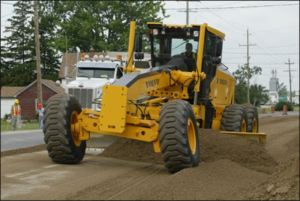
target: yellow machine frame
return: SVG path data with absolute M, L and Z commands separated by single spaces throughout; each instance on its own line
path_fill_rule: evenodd
M 80 143 L 80 141 L 90 139 L 90 133 L 98 133 L 116 136 L 154 143 L 153 144 L 155 152 L 161 152 L 159 141 L 158 123 L 161 106 L 153 106 L 153 104 L 158 103 L 164 104 L 165 100 L 186 99 L 188 98 L 187 86 L 180 90 L 175 90 L 170 87 L 169 78 L 169 74 L 165 72 L 161 72 L 151 76 L 141 78 L 132 84 L 129 88 L 124 86 L 106 85 L 103 88 L 101 110 L 100 112 L 88 109 L 83 109 L 81 113 L 73 112 L 71 124 L 72 135 L 75 142 Z M 223 85 L 221 84 L 217 87 L 216 79 L 222 79 L 222 77 L 230 77 L 217 69 L 216 75 L 210 86 L 211 90 L 209 95 L 215 108 L 213 116 L 212 129 L 220 130 L 221 120 L 225 106 L 234 103 L 234 91 L 230 86 L 235 85 L 235 80 L 228 78 L 230 83 Z M 196 25 L 189 25 L 190 27 L 195 26 L 201 26 L 199 36 L 197 66 L 199 74 L 195 72 L 185 72 L 178 70 L 171 71 L 171 76 L 175 79 L 170 82 L 175 88 L 180 86 L 174 80 L 182 83 L 189 78 L 199 79 L 194 88 L 194 92 L 199 92 L 200 86 L 200 81 L 206 79 L 206 74 L 202 72 L 202 58 L 205 39 L 205 29 L 225 39 L 225 34 L 214 29 L 205 24 L 198 24 Z M 158 98 L 144 101 L 147 106 L 141 106 L 141 109 L 144 110 L 144 116 L 139 112 L 135 106 L 127 100 L 137 101 L 142 94 L 149 96 L 155 96 Z M 247 136 L 250 138 L 259 139 L 258 142 L 264 144 L 267 136 L 263 133 L 233 132 L 221 131 L 221 133 L 227 133 Z M 192 107 L 196 118 L 205 121 L 205 105 L 193 105 Z M 130 31 L 129 47 L 128 52 L 133 52 L 135 32 L 135 22 L 131 22 Z M 124 68 L 124 72 L 133 73 L 143 71 L 143 69 L 139 69 L 132 66 L 133 59 L 128 53 L 128 66 Z M 154 25 L 164 25 L 161 23 L 148 23 L 148 26 Z M 180 28 L 181 25 L 165 25 L 168 26 L 177 26 Z M 185 83 L 189 85 L 192 80 Z M 222 100 L 216 97 L 224 97 Z

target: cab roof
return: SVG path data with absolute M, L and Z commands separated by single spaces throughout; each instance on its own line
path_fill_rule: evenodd
M 160 22 L 148 22 L 147 25 L 150 29 L 157 28 L 163 28 L 161 27 L 170 28 L 180 28 L 182 29 L 186 27 L 194 28 L 199 27 L 206 27 L 208 31 L 222 38 L 223 39 L 225 38 L 225 34 L 222 32 L 207 25 L 206 23 L 202 24 L 195 24 L 187 25 L 171 24 L 164 24 Z

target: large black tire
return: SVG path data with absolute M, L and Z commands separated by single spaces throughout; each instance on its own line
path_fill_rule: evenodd
M 257 108 L 254 105 L 245 103 L 245 104 L 242 105 L 246 108 L 247 112 L 248 122 L 248 127 L 247 132 L 249 132 L 258 133 L 259 131 L 259 121 Z
M 160 113 L 159 122 L 159 136 L 160 146 L 164 162 L 167 169 L 169 173 L 174 173 L 186 168 L 199 166 L 200 153 L 199 148 L 199 131 L 196 123 L 196 119 L 193 110 L 191 106 L 187 101 L 181 100 L 174 100 L 168 102 L 162 106 Z
M 220 130 L 228 131 L 241 132 L 247 132 L 248 125 L 247 116 L 247 112 L 245 107 L 241 105 L 237 104 L 233 104 L 226 106 L 223 112 L 222 118 L 221 121 L 221 126 Z
M 74 114 L 81 114 L 81 106 L 77 99 L 73 95 L 65 94 L 58 94 L 51 97 L 47 102 L 45 108 L 43 121 L 44 125 L 43 129 L 44 135 L 44 140 L 46 144 L 46 148 L 49 156 L 53 162 L 64 164 L 69 164 L 76 163 L 80 162 L 83 158 L 85 154 L 86 145 L 86 141 L 77 141 L 73 139 L 71 128 L 71 124 L 75 119 Z

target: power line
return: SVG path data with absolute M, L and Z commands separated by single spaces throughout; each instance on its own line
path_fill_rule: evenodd
M 300 54 L 298 53 L 280 53 L 276 54 L 278 53 L 273 54 L 269 54 L 255 53 L 251 53 L 251 55 L 287 55 L 296 54 Z M 223 53 L 238 54 L 247 54 L 247 53 L 233 52 L 223 52 Z
M 287 6 L 298 5 L 300 4 L 283 4 L 281 5 L 269 5 L 253 6 L 247 6 L 231 7 L 220 7 L 204 8 L 189 8 L 192 10 L 201 10 L 216 9 L 229 9 L 244 8 L 251 8 L 266 7 L 282 6 Z M 165 10 L 183 10 L 180 8 L 165 8 Z
M 299 46 L 299 44 L 293 44 L 295 45 L 290 45 L 280 46 L 266 47 L 260 47 L 263 48 L 275 48 L 282 47 L 295 46 Z M 226 50 L 229 49 L 241 49 L 239 48 L 226 48 Z M 254 49 L 255 49 L 255 48 L 254 47 Z
M 0 17 L 2 18 L 9 15 L 14 14 L 15 13 L 9 13 L 11 14 L 7 14 L 3 16 Z
M 291 71 L 297 71 L 295 70 L 291 70 L 290 68 L 290 64 L 294 64 L 295 63 L 290 63 L 290 59 L 289 58 L 288 63 L 284 63 L 289 65 L 289 71 L 288 69 L 289 74 L 289 78 L 290 90 L 290 101 L 292 101 L 292 97 L 291 82 L 292 82 L 291 77 Z M 284 72 L 287 72 L 287 70 L 284 70 Z
M 273 29 L 256 32 L 252 32 L 254 33 L 258 33 L 271 31 L 276 30 L 281 30 L 291 28 L 296 28 L 300 26 L 291 26 L 293 27 L 289 27 L 277 29 Z
M 221 26 L 220 25 L 213 22 L 212 22 L 206 18 L 204 18 L 204 17 L 200 15 L 196 12 L 195 14 L 201 17 L 202 18 L 208 20 L 206 21 L 213 23 L 211 24 L 216 24 L 217 26 L 222 27 L 222 28 L 227 30 L 232 31 L 232 30 L 226 28 Z M 235 31 L 234 33 L 236 33 Z M 240 34 L 239 32 L 238 34 Z
M 263 45 L 264 43 L 266 47 L 271 46 L 269 45 L 264 41 L 266 40 L 261 39 L 260 41 L 260 36 L 259 38 L 257 34 L 254 34 L 254 37 L 258 39 Z M 276 53 L 280 53 L 279 52 L 272 49 L 272 48 L 268 48 L 271 50 Z M 285 59 L 287 58 L 282 57 L 284 56 L 279 55 L 281 58 Z M 278 59 L 278 57 L 274 58 L 277 59 Z
M 11 3 L 1 2 L 1 4 L 8 4 L 13 5 L 15 3 Z
M 223 20 L 232 26 L 242 31 L 245 31 L 240 29 L 228 22 L 226 21 L 228 21 L 230 20 L 226 20 L 222 17 L 221 17 L 213 12 L 212 10 L 211 12 L 209 8 L 209 11 L 216 16 Z M 200 2 L 203 6 L 207 8 L 202 2 Z M 243 26 L 245 25 L 241 25 L 239 26 Z
M 282 65 L 284 63 L 251 63 L 254 64 L 261 64 L 274 65 L 278 64 Z M 239 63 L 227 63 L 226 61 L 226 64 L 241 64 Z M 225 63 L 225 62 L 224 61 L 224 63 Z

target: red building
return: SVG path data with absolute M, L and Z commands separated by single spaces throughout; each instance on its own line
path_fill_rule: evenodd
M 5 91 L 7 91 L 4 86 L 2 87 L 1 92 L 1 99 L 6 98 L 10 98 L 12 102 L 10 106 L 7 105 L 6 107 L 11 107 L 12 104 L 15 99 L 18 99 L 21 107 L 21 117 L 23 120 L 28 118 L 31 119 L 36 119 L 35 114 L 37 110 L 38 99 L 37 88 L 37 80 L 36 80 L 30 84 L 17 92 L 10 97 L 5 96 Z M 42 93 L 43 105 L 45 105 L 46 101 L 51 97 L 59 93 L 65 93 L 65 89 L 64 88 L 60 86 L 56 86 L 54 82 L 51 80 L 47 80 L 43 79 L 41 80 L 42 84 Z

